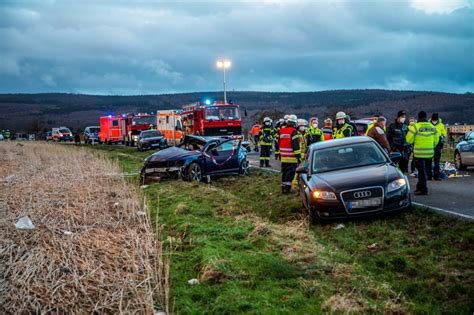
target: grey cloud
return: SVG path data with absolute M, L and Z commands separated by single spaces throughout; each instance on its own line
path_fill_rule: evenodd
M 299 91 L 346 88 L 390 88 L 423 89 L 461 92 L 473 90 L 474 82 L 472 7 L 459 9 L 449 14 L 426 14 L 411 7 L 409 1 L 383 2 L 340 1 L 334 2 L 309 2 L 301 1 L 270 4 L 250 2 L 197 2 L 143 1 L 132 5 L 125 1 L 78 2 L 59 1 L 47 3 L 9 3 L 1 8 L 0 36 L 1 40 L 0 92 L 25 92 L 56 91 L 124 94 L 173 92 L 222 89 L 221 72 L 215 68 L 215 60 L 224 56 L 234 61 L 228 77 L 230 89 L 251 90 Z

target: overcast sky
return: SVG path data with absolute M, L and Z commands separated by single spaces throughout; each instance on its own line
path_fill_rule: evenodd
M 104 1 L 56 1 L 52 0 L 30 1 L 0 1 L 0 7 L 0 92 L 61 92 L 103 94 L 153 94 L 200 91 L 216 91 L 222 89 L 222 72 L 215 65 L 217 59 L 224 57 L 232 61 L 232 66 L 227 72 L 228 89 L 260 91 L 315 91 L 333 89 L 372 88 L 445 91 L 460 93 L 474 90 L 474 0 L 320 1 L 135 1 L 116 0 Z

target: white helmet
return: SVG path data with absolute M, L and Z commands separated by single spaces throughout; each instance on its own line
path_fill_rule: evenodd
M 296 115 L 292 114 L 293 115 L 288 115 L 287 121 L 288 123 L 292 123 L 295 127 L 298 125 L 298 120 Z
M 271 123 L 272 122 L 271 118 L 267 117 L 265 117 L 263 121 L 264 123 L 267 122 Z
M 346 119 L 347 115 L 343 112 L 338 112 L 336 115 L 336 120 L 341 119 Z

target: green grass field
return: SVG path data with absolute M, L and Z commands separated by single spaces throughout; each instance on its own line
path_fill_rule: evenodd
M 209 185 L 170 180 L 152 184 L 144 189 L 153 223 L 162 228 L 162 236 L 171 259 L 171 274 L 170 279 L 172 312 L 182 314 L 234 314 L 238 313 L 261 314 L 373 313 L 458 314 L 471 314 L 474 309 L 474 275 L 473 271 L 474 243 L 474 224 L 451 219 L 420 209 L 388 217 L 379 217 L 368 220 L 344 221 L 345 228 L 335 229 L 338 221 L 310 227 L 296 195 L 281 196 L 278 175 L 254 169 L 249 177 L 223 177 L 215 179 Z M 109 157 L 120 162 L 125 173 L 137 172 L 142 165 L 143 158 L 151 153 L 139 153 L 130 148 L 95 146 Z M 188 279 L 199 278 L 200 284 L 188 285 Z

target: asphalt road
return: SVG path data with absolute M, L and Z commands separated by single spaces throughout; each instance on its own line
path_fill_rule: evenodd
M 435 211 L 443 214 L 460 218 L 467 220 L 474 221 L 474 168 L 472 167 L 464 172 L 459 172 L 463 177 L 459 177 L 451 178 L 440 181 L 428 181 L 429 196 L 418 196 L 412 195 L 412 200 L 415 205 L 429 208 Z M 248 156 L 251 167 L 259 167 L 259 153 L 252 152 Z M 271 168 L 261 168 L 274 172 L 280 172 L 280 162 L 275 160 L 273 155 L 270 161 Z M 415 190 L 417 179 L 413 177 L 409 176 L 409 181 L 413 192 Z

